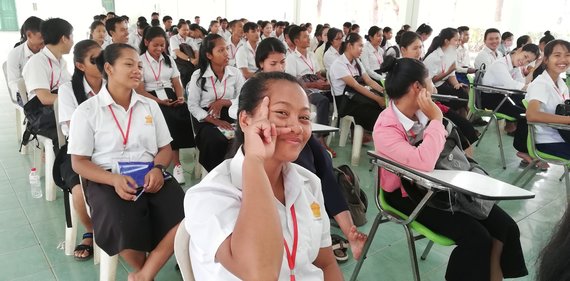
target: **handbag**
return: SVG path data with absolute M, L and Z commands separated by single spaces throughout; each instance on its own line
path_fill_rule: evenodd
M 52 105 L 43 105 L 37 96 L 26 103 L 23 108 L 27 120 L 26 133 L 32 136 L 41 135 L 45 135 L 50 132 L 56 129 L 56 123 L 54 110 Z M 29 138 L 23 138 L 23 144 L 26 145 Z

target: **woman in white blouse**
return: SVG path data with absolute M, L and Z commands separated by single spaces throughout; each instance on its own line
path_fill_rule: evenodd
M 339 51 L 343 42 L 343 35 L 342 30 L 335 28 L 330 28 L 327 34 L 327 41 L 324 48 L 324 54 L 323 61 L 327 74 L 330 70 L 330 68 L 333 63 L 340 55 Z
M 367 74 L 378 83 L 382 84 L 381 82 L 382 78 L 379 72 L 380 67 L 383 61 L 383 55 L 384 51 L 380 47 L 383 38 L 382 35 L 382 29 L 377 26 L 373 26 L 368 30 L 368 34 L 365 37 L 367 41 L 364 46 L 362 55 L 361 56 L 361 60 L 363 64 L 366 69 Z
M 222 37 L 216 34 L 209 34 L 203 41 L 200 50 L 199 69 L 194 72 L 190 81 L 187 86 L 188 98 L 188 106 L 193 118 L 193 126 L 195 135 L 196 145 L 200 152 L 199 162 L 208 172 L 224 160 L 230 143 L 233 119 L 228 114 L 228 109 L 236 101 L 244 81 L 244 77 L 238 69 L 228 65 L 229 57 L 225 41 Z

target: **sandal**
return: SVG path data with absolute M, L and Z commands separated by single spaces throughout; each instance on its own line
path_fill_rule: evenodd
M 91 259 L 93 255 L 93 245 L 80 244 L 75 247 L 74 252 L 74 259 L 77 261 L 85 261 Z M 82 237 L 82 239 L 89 239 L 87 238 L 93 239 L 93 233 L 84 233 Z M 75 252 L 81 252 L 83 251 L 87 251 L 88 255 L 84 257 L 75 255 Z
M 336 259 L 338 263 L 343 263 L 347 261 L 348 259 L 348 253 L 347 255 L 348 247 L 348 241 L 340 236 L 335 234 L 331 234 L 332 244 L 332 249 Z

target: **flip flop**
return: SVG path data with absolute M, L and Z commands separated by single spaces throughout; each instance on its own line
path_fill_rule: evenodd
M 348 245 L 347 240 L 338 235 L 334 234 L 331 235 L 332 243 L 332 249 L 336 259 L 338 263 L 343 263 L 347 261 L 348 259 L 348 255 L 347 253 L 348 249 Z
M 74 259 L 77 261 L 85 261 L 91 259 L 93 256 L 93 247 L 92 245 L 80 244 L 75 247 L 74 252 L 83 251 L 87 251 L 88 253 L 88 255 L 84 257 L 76 256 L 74 255 Z M 84 233 L 82 237 L 82 239 L 93 238 L 93 233 Z

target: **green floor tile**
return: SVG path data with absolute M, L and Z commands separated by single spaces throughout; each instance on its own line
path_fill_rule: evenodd
M 0 255 L 1 277 L 6 280 L 14 279 L 20 277 L 26 276 L 40 272 L 45 272 L 49 269 L 49 265 L 40 246 L 38 245 L 33 246 L 21 249 Z
M 13 279 L 10 280 L 12 281 L 54 281 L 56 280 L 55 276 L 52 271 L 48 269 L 49 270 L 45 270 L 37 272 L 33 274 Z
M 36 237 L 30 225 L 24 225 L 19 227 L 9 228 L 3 228 L 0 232 L 0 255 L 6 253 L 21 249 L 30 247 L 38 244 Z

